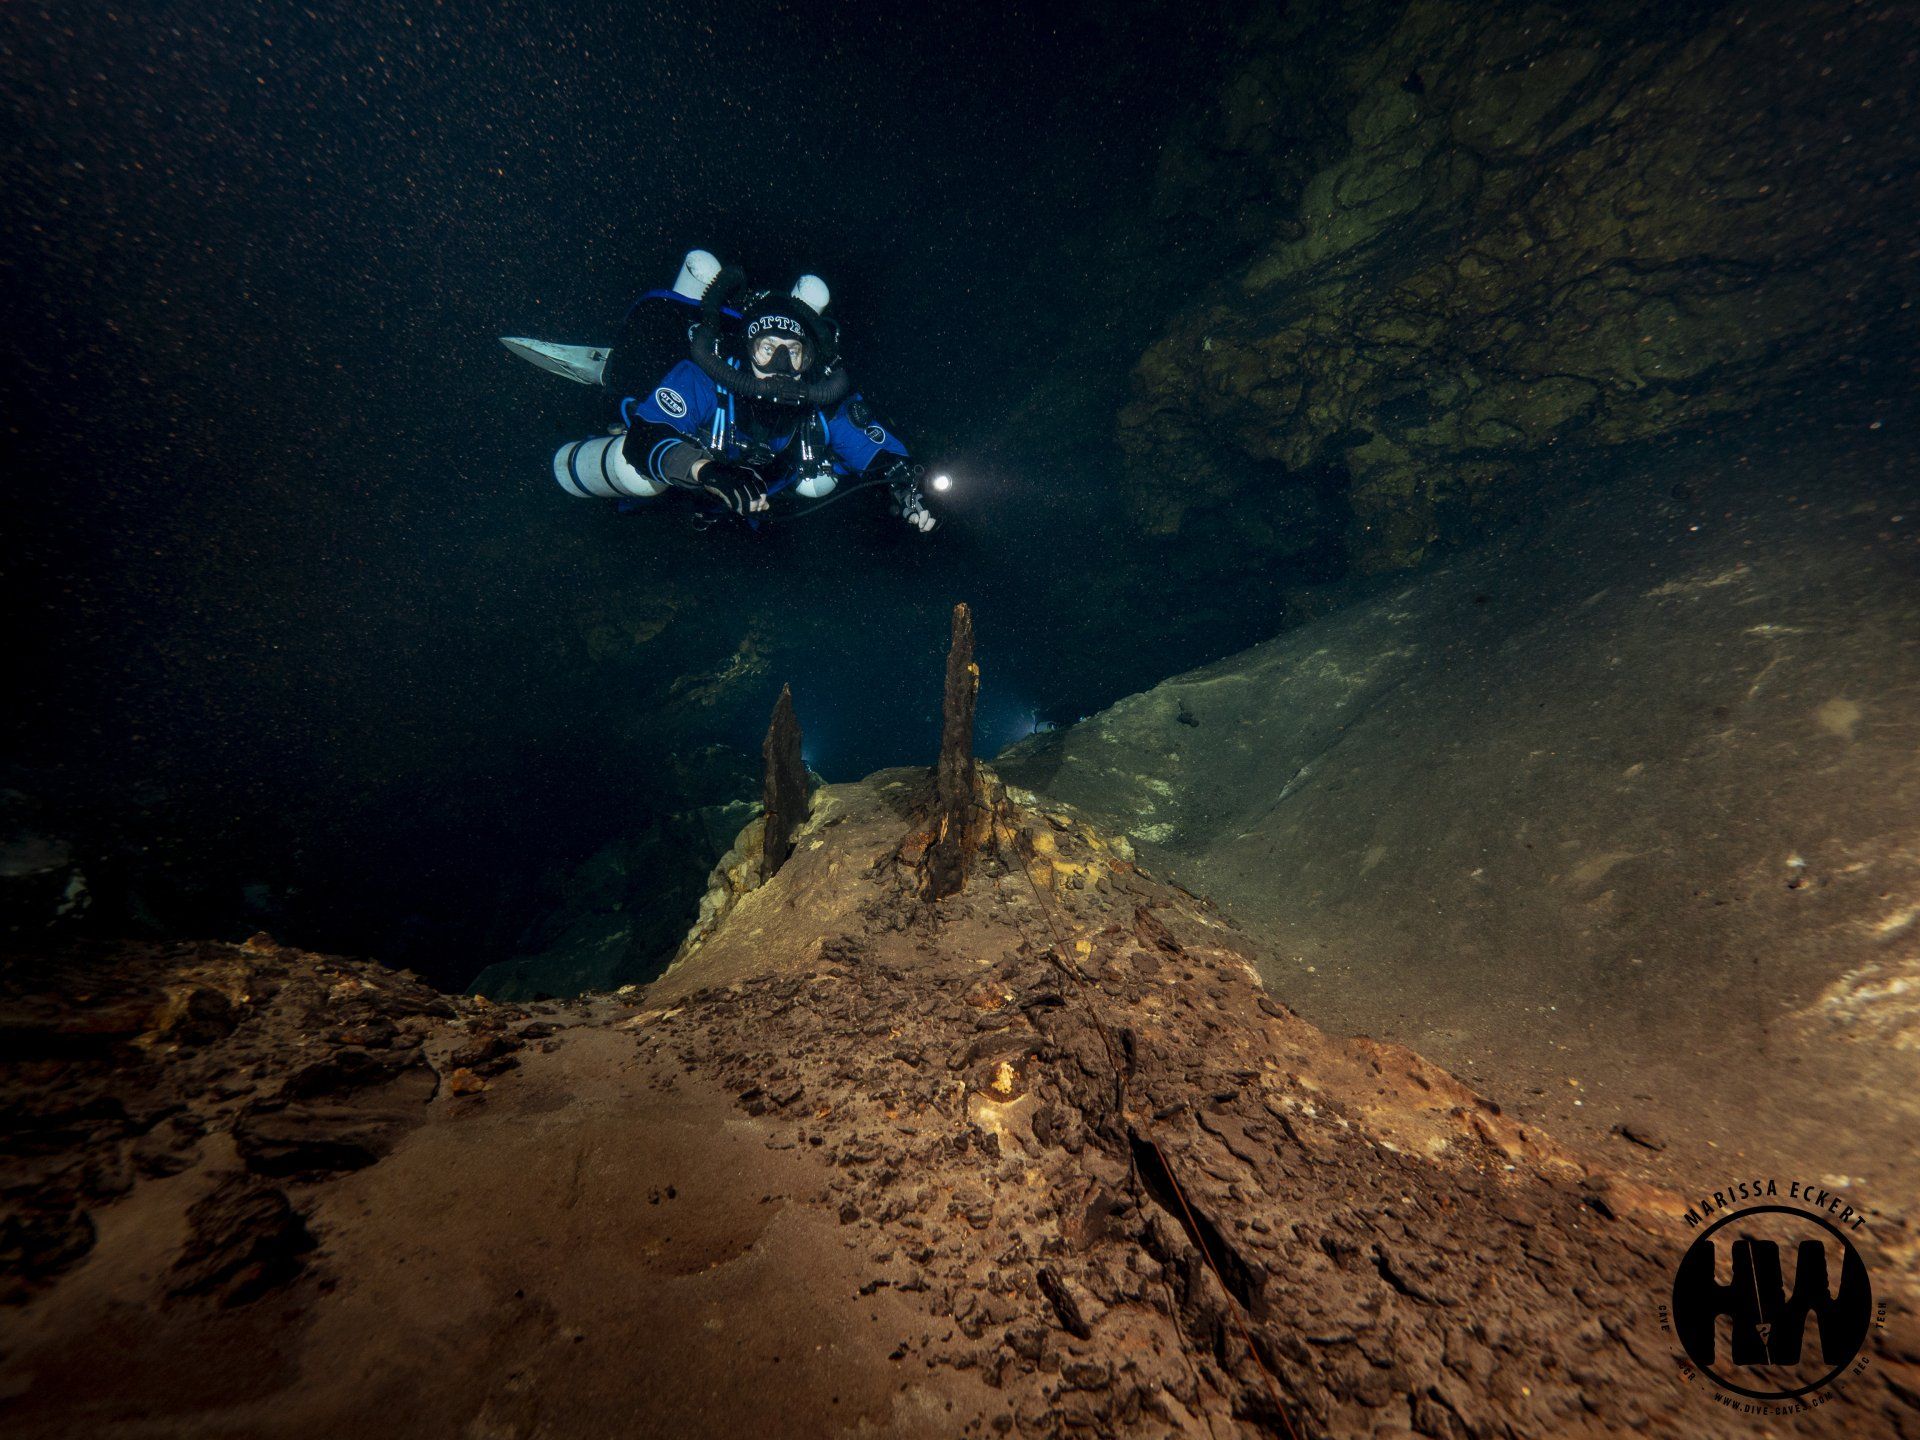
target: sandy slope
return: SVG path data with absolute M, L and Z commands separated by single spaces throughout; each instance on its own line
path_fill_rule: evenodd
M 1466 1075 L 1513 1110 L 1689 1190 L 1756 1168 L 1832 1180 L 1869 1204 L 1905 1208 L 1920 1189 L 1920 567 L 1920 472 L 1905 442 L 1867 437 L 1847 448 L 1826 439 L 1781 452 L 1703 442 L 1562 506 L 1524 536 L 1381 589 L 1374 597 L 1160 686 L 1002 759 L 1008 779 L 1070 802 L 1135 840 L 1148 864 L 1216 900 L 1259 939 L 1267 981 L 1320 1025 L 1398 1040 Z M 1623 1126 L 1665 1145 L 1658 1153 L 1617 1137 Z

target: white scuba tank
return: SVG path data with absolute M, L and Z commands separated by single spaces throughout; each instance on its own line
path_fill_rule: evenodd
M 790 291 L 791 295 L 808 305 L 817 313 L 824 313 L 830 301 L 830 292 L 826 282 L 817 275 L 805 274 L 798 279 Z
M 711 282 L 722 268 L 720 260 L 710 252 L 699 248 L 688 252 L 672 288 L 675 293 L 694 301 L 700 300 Z
M 640 472 L 628 463 L 621 450 L 624 434 L 613 434 L 563 444 L 553 458 L 554 479 L 568 494 L 583 498 L 653 498 L 669 487 Z

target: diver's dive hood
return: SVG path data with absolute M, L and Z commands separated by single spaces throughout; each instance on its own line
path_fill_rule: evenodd
M 852 390 L 850 377 L 841 365 L 835 342 L 837 328 L 819 313 L 828 298 L 827 286 L 815 276 L 803 276 L 789 296 L 779 302 L 779 311 L 796 319 L 806 331 L 813 375 L 760 378 L 749 367 L 733 365 L 723 351 L 723 312 L 729 299 L 746 290 L 745 274 L 738 267 L 726 267 L 713 276 L 701 295 L 702 319 L 689 333 L 690 358 L 712 381 L 739 397 L 819 410 L 836 404 Z M 694 255 L 689 256 L 682 278 L 688 278 Z M 812 303 L 816 294 L 821 304 Z

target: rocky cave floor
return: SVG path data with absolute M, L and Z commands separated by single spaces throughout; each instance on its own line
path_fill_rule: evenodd
M 519 1007 L 446 996 L 383 967 L 273 945 L 128 946 L 11 961 L 0 989 L 3 1208 L 0 1212 L 0 1421 L 10 1436 L 887 1434 L 1429 1436 L 1772 1433 L 1920 1436 L 1916 1247 L 1901 1217 L 1875 1213 L 1860 1240 L 1889 1313 L 1843 1398 L 1800 1415 L 1742 1416 L 1682 1379 L 1658 1313 L 1686 1238 L 1680 1198 L 1590 1163 L 1405 1048 L 1321 1033 L 1259 984 L 1247 939 L 1202 900 L 1151 877 L 1076 815 L 999 798 L 995 838 L 960 896 L 929 906 L 903 858 L 925 772 L 895 771 L 818 792 L 794 855 L 771 881 L 737 896 L 669 974 L 648 989 Z

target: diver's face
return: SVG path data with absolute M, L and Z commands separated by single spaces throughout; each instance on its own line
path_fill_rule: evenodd
M 805 346 L 797 340 L 773 334 L 764 334 L 755 341 L 751 353 L 752 366 L 757 377 L 765 379 L 780 376 L 790 377 L 801 373 L 805 364 Z

